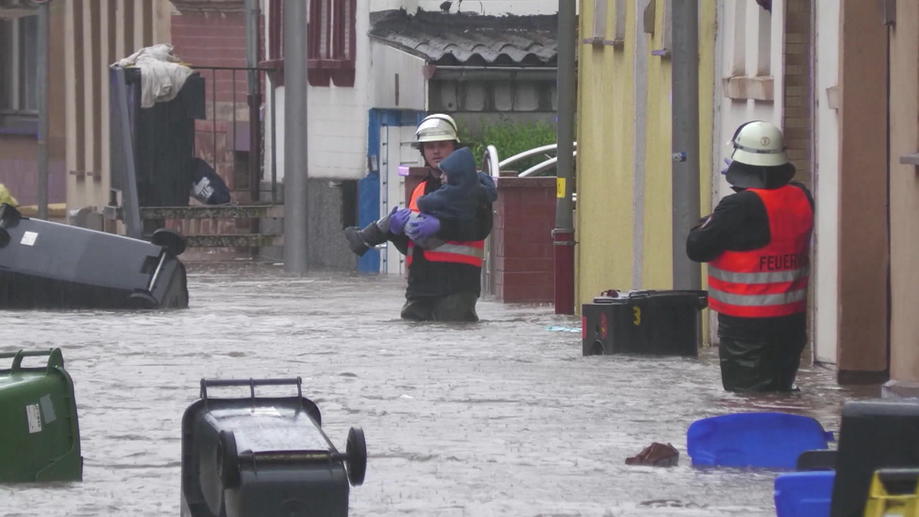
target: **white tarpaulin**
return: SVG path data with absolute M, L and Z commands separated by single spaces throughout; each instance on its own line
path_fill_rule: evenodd
M 157 102 L 166 102 L 175 98 L 192 72 L 190 68 L 180 63 L 180 59 L 174 55 L 172 45 L 166 44 L 157 44 L 152 46 L 143 48 L 133 54 L 114 63 L 115 66 L 140 68 L 141 74 L 141 108 L 150 108 Z

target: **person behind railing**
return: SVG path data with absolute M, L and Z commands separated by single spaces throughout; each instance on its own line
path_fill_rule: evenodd
M 390 241 L 405 255 L 408 269 L 408 285 L 401 317 L 409 320 L 478 321 L 475 305 L 480 294 L 481 270 L 484 258 L 484 241 L 492 227 L 492 204 L 497 195 L 492 177 L 476 172 L 473 156 L 467 148 L 456 150 L 459 143 L 455 123 L 449 115 L 435 114 L 424 118 L 416 130 L 416 140 L 430 172 L 412 193 L 408 208 L 394 207 L 391 213 L 362 229 L 351 227 L 344 229 L 352 252 L 361 255 L 374 245 Z
M 796 171 L 786 158 L 781 131 L 770 122 L 754 121 L 741 125 L 734 134 L 732 155 L 725 173 L 728 182 L 737 193 L 722 198 L 712 214 L 702 219 L 688 234 L 686 248 L 689 259 L 709 263 L 709 306 L 718 313 L 719 353 L 723 387 L 730 391 L 792 391 L 802 351 L 806 342 L 806 319 L 809 245 L 813 226 L 813 197 L 803 184 L 790 182 Z

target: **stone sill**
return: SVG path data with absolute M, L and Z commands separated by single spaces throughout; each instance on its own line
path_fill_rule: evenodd
M 774 101 L 774 81 L 772 76 L 734 76 L 722 78 L 725 97 L 736 100 L 753 100 L 770 102 Z

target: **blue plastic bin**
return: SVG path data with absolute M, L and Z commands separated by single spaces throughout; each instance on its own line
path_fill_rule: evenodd
M 835 471 L 808 471 L 783 474 L 777 477 L 774 484 L 774 494 L 777 517 L 829 517 L 835 475 Z
M 692 423 L 687 432 L 687 449 L 694 466 L 710 466 L 794 468 L 798 457 L 804 451 L 827 448 L 828 441 L 832 441 L 833 433 L 824 431 L 821 425 L 814 418 L 782 413 L 765 412 L 732 414 L 701 419 Z

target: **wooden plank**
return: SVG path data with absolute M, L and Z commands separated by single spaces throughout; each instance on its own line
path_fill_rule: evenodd
M 915 222 L 919 216 L 919 136 L 919 57 L 919 4 L 914 0 L 902 0 L 896 4 L 896 29 L 890 32 L 890 126 L 889 139 L 890 171 L 889 175 L 890 287 L 890 375 L 892 383 L 910 385 L 919 382 L 919 321 L 916 317 L 916 307 L 919 302 L 919 270 L 916 266 L 919 259 L 919 236 Z
M 889 264 L 887 168 L 888 102 L 887 88 L 888 68 L 888 28 L 878 21 L 875 3 L 861 0 L 844 0 L 841 7 L 840 88 L 842 112 L 840 117 L 839 196 L 839 235 L 838 364 L 840 381 L 855 380 L 860 376 L 870 381 L 888 369 L 888 323 L 889 317 L 888 268 Z

